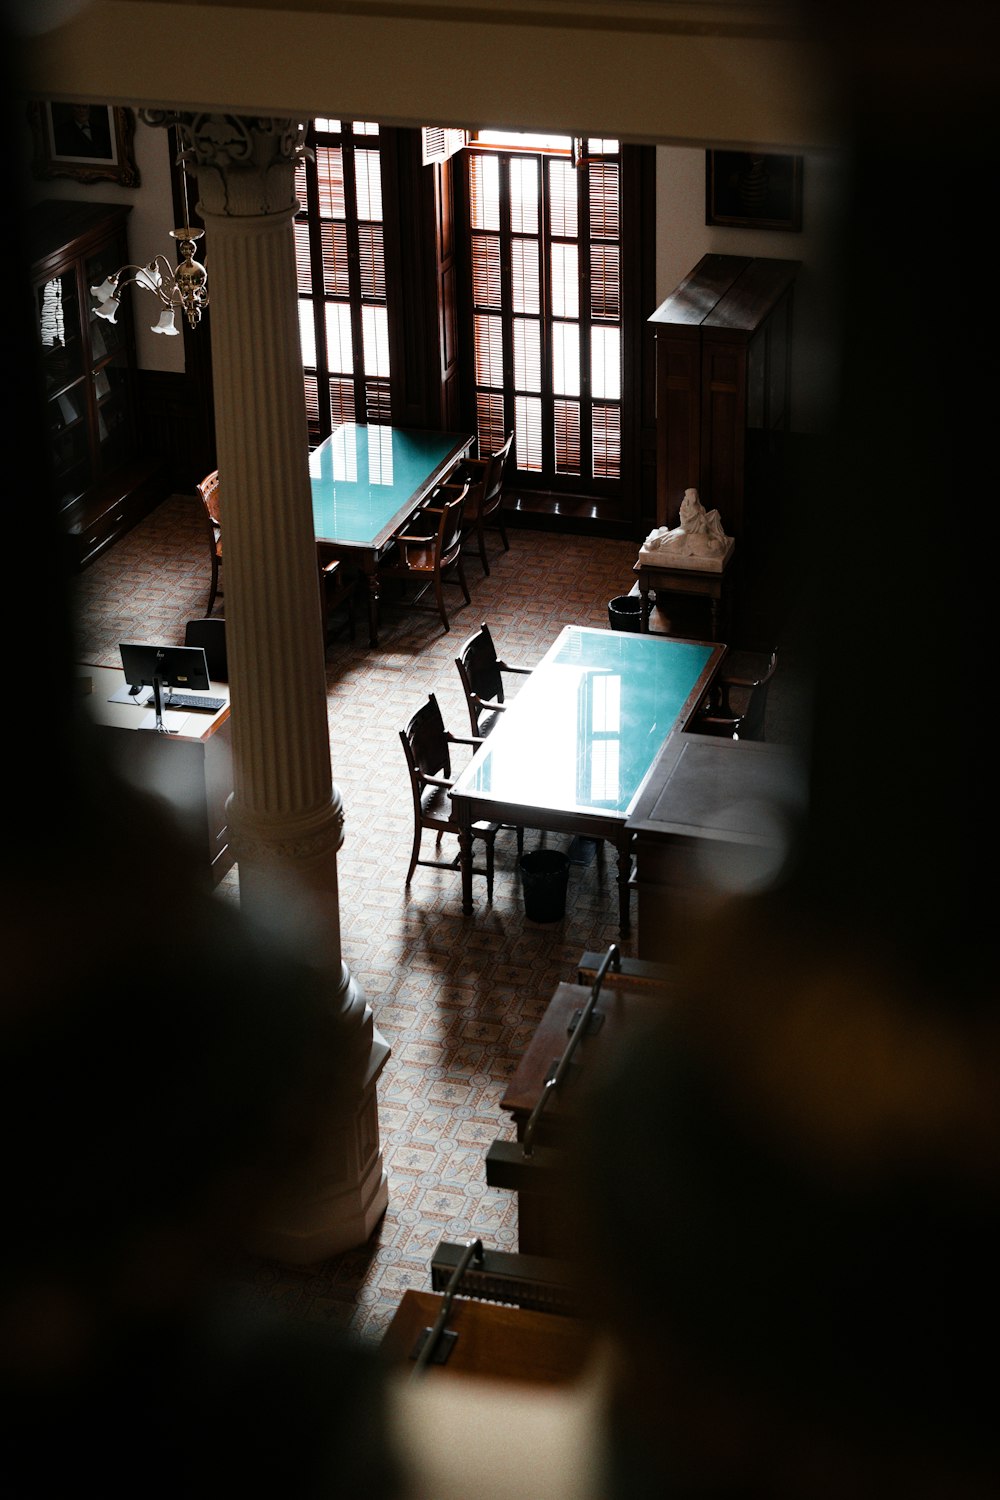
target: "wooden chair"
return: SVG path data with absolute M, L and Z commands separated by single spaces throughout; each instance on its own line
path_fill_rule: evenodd
M 506 707 L 502 673 L 529 675 L 533 668 L 509 663 L 498 658 L 488 625 L 484 622 L 478 631 L 467 639 L 455 660 L 465 695 L 470 718 L 471 731 L 474 736 L 483 736 L 489 733 Z
M 342 608 L 346 610 L 346 625 L 353 642 L 355 635 L 354 597 L 357 584 L 357 575 L 351 573 L 347 565 L 341 559 L 321 557 L 319 561 L 319 580 L 324 642 L 328 646 L 336 629 L 333 616 Z
M 398 579 L 404 584 L 417 579 L 419 585 L 416 594 L 403 601 L 406 607 L 437 611 L 446 631 L 450 629 L 443 588 L 447 573 L 453 570 L 467 605 L 471 601 L 461 557 L 462 518 L 469 487 L 467 483 L 459 486 L 443 485 L 434 493 L 439 505 L 424 507 L 409 519 L 407 531 L 396 536 L 391 547 L 378 565 L 378 579 Z M 423 604 L 424 595 L 433 587 L 435 604 Z
M 718 677 L 691 724 L 692 732 L 742 740 L 764 741 L 765 735 L 767 699 L 769 686 L 777 667 L 778 655 L 777 648 L 758 656 L 751 653 L 734 653 L 729 666 L 725 661 Z
M 445 728 L 436 697 L 432 692 L 427 701 L 413 716 L 405 728 L 399 732 L 410 776 L 414 815 L 414 836 L 410 862 L 405 881 L 408 888 L 417 865 L 446 869 L 459 869 L 461 865 L 461 849 L 451 861 L 442 858 L 426 859 L 420 857 L 423 833 L 428 830 L 435 832 L 435 849 L 440 853 L 442 839 L 447 834 L 458 836 L 459 826 L 452 809 L 449 792 L 453 782 L 451 766 L 451 746 L 457 744 L 478 746 L 482 740 L 457 737 Z M 494 849 L 498 823 L 476 822 L 472 828 L 473 837 L 481 839 L 486 845 L 486 870 L 473 868 L 473 873 L 486 875 L 488 900 L 492 903 L 494 876 Z
M 470 485 L 462 529 L 467 537 L 474 533 L 484 573 L 488 575 L 490 571 L 486 547 L 486 530 L 489 525 L 498 529 L 505 550 L 509 550 L 509 542 L 503 519 L 502 504 L 504 474 L 514 437 L 513 430 L 499 449 L 486 457 L 477 459 L 467 458 L 459 465 L 455 478 L 461 481 L 467 479 Z
M 196 486 L 201 502 L 205 518 L 211 561 L 211 581 L 209 599 L 206 617 L 211 615 L 216 599 L 222 592 L 219 586 L 219 572 L 222 561 L 221 517 L 221 500 L 219 488 L 219 472 L 217 468 Z
M 532 668 L 511 664 L 498 658 L 488 625 L 484 622 L 478 631 L 467 639 L 455 660 L 465 695 L 473 736 L 484 737 L 491 732 L 505 708 L 502 673 L 530 675 Z M 502 824 L 516 829 L 518 854 L 523 853 L 524 831 L 522 826 Z
M 210 679 L 215 681 L 228 682 L 228 669 L 225 624 L 223 617 L 201 618 L 186 621 L 184 645 L 199 646 L 205 651 Z

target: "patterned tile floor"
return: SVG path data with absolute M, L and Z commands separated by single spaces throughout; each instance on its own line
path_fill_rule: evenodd
M 475 918 L 462 917 L 459 874 L 419 868 L 408 893 L 403 885 L 412 834 L 411 795 L 397 731 L 431 690 L 439 697 L 446 725 L 466 734 L 468 721 L 454 658 L 463 641 L 485 619 L 506 658 L 529 664 L 540 657 L 566 622 L 607 627 L 608 600 L 630 589 L 636 543 L 520 530 L 512 532 L 510 552 L 495 551 L 489 578 L 470 557 L 467 571 L 473 603 L 456 609 L 449 634 L 435 616 L 385 607 L 381 644 L 371 649 L 361 618 L 353 644 L 344 632 L 326 654 L 332 769 L 346 806 L 345 842 L 339 858 L 342 940 L 345 961 L 373 1007 L 377 1026 L 392 1048 L 378 1091 L 383 1148 L 389 1182 L 389 1208 L 368 1245 L 308 1268 L 256 1264 L 246 1272 L 247 1295 L 278 1303 L 290 1315 L 329 1321 L 370 1339 L 379 1339 L 405 1289 L 430 1287 L 429 1259 L 440 1239 L 479 1236 L 493 1248 L 517 1248 L 516 1204 L 509 1193 L 485 1185 L 484 1156 L 492 1140 L 513 1135 L 498 1100 L 557 982 L 573 977 L 580 954 L 617 941 L 615 859 L 572 864 L 564 919 L 538 924 L 524 917 L 513 832 L 499 836 L 493 906 L 478 881 Z M 209 571 L 201 518 L 194 497 L 174 496 L 78 579 L 75 611 L 78 660 L 117 665 L 123 639 L 182 641 L 186 620 L 205 613 Z M 787 689 L 785 700 L 775 691 L 774 714 L 794 713 L 798 705 Z M 528 832 L 526 848 L 545 838 L 555 847 L 569 848 L 569 841 Z M 220 886 L 221 896 L 239 900 L 235 873 Z M 635 933 L 621 950 L 634 953 Z

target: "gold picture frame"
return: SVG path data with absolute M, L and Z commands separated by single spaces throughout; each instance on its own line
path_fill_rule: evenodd
M 34 134 L 35 152 L 32 168 L 37 178 L 67 177 L 83 183 L 113 182 L 126 187 L 138 187 L 140 179 L 134 156 L 135 113 L 126 107 L 57 101 L 34 101 L 28 105 L 29 120 Z

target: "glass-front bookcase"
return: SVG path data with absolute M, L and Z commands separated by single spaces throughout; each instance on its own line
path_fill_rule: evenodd
M 140 459 L 136 367 L 130 298 L 124 298 L 115 324 L 96 317 L 91 289 L 129 260 L 126 229 L 129 206 L 50 200 L 36 206 L 31 215 L 32 280 L 49 442 L 51 492 L 80 565 L 90 562 L 147 513 L 161 496 L 151 476 L 152 466 Z

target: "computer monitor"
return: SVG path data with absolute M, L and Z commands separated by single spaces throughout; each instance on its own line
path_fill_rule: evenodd
M 169 707 L 169 696 L 165 701 L 162 690 L 176 688 L 186 691 L 208 690 L 210 681 L 205 650 L 201 647 L 136 643 L 120 643 L 119 647 L 125 679 L 131 688 L 153 687 L 156 716 L 156 728 L 164 733 L 162 714 L 164 706 Z

